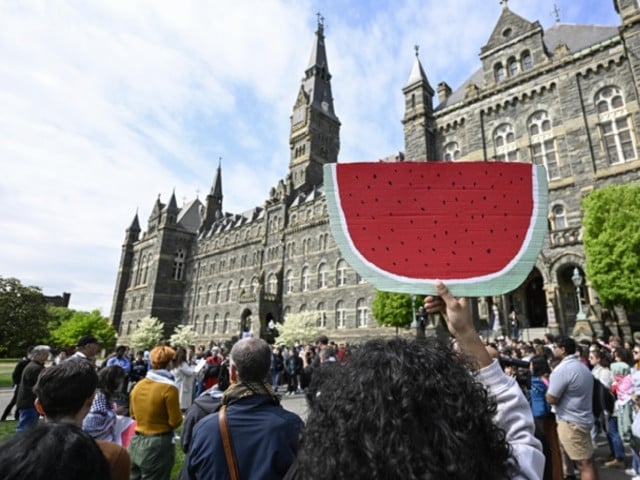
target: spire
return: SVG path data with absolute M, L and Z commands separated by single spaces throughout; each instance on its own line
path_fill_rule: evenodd
M 303 83 L 304 90 L 309 96 L 309 104 L 315 108 L 336 119 L 330 82 L 331 78 L 328 65 L 324 37 L 324 18 L 318 12 L 317 17 L 317 25 L 316 36 L 312 48 L 308 66 L 305 72 Z
M 137 211 L 130 226 L 126 229 L 125 236 L 125 245 L 130 245 L 138 241 L 141 230 L 139 220 L 138 213 Z
M 219 157 L 219 163 L 217 169 L 215 178 L 210 192 L 206 198 L 205 212 L 203 216 L 200 231 L 206 231 L 212 226 L 214 222 L 222 217 L 222 202 L 223 198 L 222 189 L 221 166 L 221 157 Z
M 419 56 L 419 46 L 415 44 L 414 48 L 415 52 L 415 58 L 411 72 L 407 81 L 406 86 L 407 87 L 414 85 L 414 84 L 424 82 L 430 88 L 428 80 L 420 61 Z
M 223 197 L 222 193 L 221 166 L 221 157 L 219 157 L 219 164 L 217 168 L 216 176 L 210 192 L 210 195 L 216 198 L 220 199 L 221 202 Z
M 175 189 L 174 189 L 170 200 L 166 208 L 167 213 L 175 213 L 179 211 L 175 195 Z
M 140 232 L 141 230 L 139 222 L 138 212 L 136 210 L 136 213 L 131 224 L 128 228 L 127 231 L 131 232 L 135 231 Z

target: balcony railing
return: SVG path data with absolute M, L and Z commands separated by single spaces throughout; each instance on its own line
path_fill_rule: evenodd
M 582 243 L 582 227 L 572 227 L 563 229 L 553 230 L 549 232 L 550 244 L 551 248 L 557 247 L 561 247 L 578 244 Z

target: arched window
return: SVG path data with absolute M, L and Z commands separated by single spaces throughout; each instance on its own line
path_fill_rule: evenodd
M 304 312 L 308 309 L 307 308 L 306 304 L 302 304 L 299 309 L 299 312 Z
M 522 70 L 525 71 L 531 70 L 533 65 L 532 60 L 531 53 L 527 50 L 523 52 L 521 56 L 521 60 Z
M 227 312 L 224 317 L 223 324 L 223 332 L 221 333 L 227 334 L 229 331 L 230 326 L 229 323 L 230 314 Z
M 198 289 L 197 293 L 196 302 L 196 306 L 200 306 L 201 304 L 202 298 L 202 294 L 203 288 L 201 285 Z
M 217 333 L 220 326 L 219 325 L 219 314 L 216 313 L 214 316 L 213 321 L 212 333 Z
M 336 328 L 345 328 L 346 324 L 346 312 L 343 301 L 339 300 L 336 304 L 335 309 L 335 318 Z
M 341 286 L 346 285 L 347 281 L 347 264 L 345 260 L 341 259 L 337 262 L 336 271 L 336 285 Z
M 495 157 L 496 161 L 508 161 L 510 162 L 518 160 L 518 154 L 515 139 L 515 134 L 513 128 L 510 124 L 504 123 L 497 127 L 494 131 L 493 137 L 495 152 Z
M 293 270 L 289 269 L 286 274 L 286 292 L 289 293 L 293 293 L 294 289 L 294 284 L 295 278 L 294 280 Z
M 308 291 L 309 289 L 309 271 L 308 267 L 304 266 L 302 270 L 301 275 L 301 291 Z
M 595 99 L 599 119 L 600 133 L 609 164 L 616 164 L 625 162 L 629 160 L 637 158 L 630 122 L 630 114 L 625 106 L 621 89 L 614 86 L 607 86 L 598 92 Z
M 216 288 L 215 303 L 218 304 L 222 301 L 222 285 L 223 284 L 219 283 Z
M 225 298 L 225 301 L 228 302 L 232 301 L 233 281 L 229 281 L 227 286 Z
M 251 293 L 252 295 L 256 295 L 258 291 L 259 286 L 259 282 L 257 277 L 253 276 L 251 282 Z
M 362 297 L 356 301 L 356 327 L 367 327 L 368 323 L 368 308 L 364 299 Z
M 245 282 L 244 278 L 241 278 L 238 283 L 238 289 L 237 287 L 238 294 L 238 298 L 244 293 L 245 287 Z
M 277 290 L 278 286 L 277 277 L 274 273 L 270 273 L 268 277 L 268 292 L 272 294 L 277 294 Z
M 208 305 L 210 304 L 211 300 L 212 285 L 209 284 L 207 287 L 206 295 L 205 300 L 205 304 Z
M 207 333 L 211 333 L 211 329 L 209 316 L 208 314 L 204 316 L 204 318 L 202 332 L 200 333 L 204 334 Z
M 457 160 L 461 157 L 461 153 L 457 142 L 450 142 L 444 146 L 443 151 L 443 160 L 450 161 Z
M 553 136 L 551 122 L 547 112 L 541 110 L 536 112 L 529 118 L 527 127 L 530 135 L 532 159 L 533 163 L 545 166 L 548 179 L 556 179 L 560 177 L 559 165 L 555 139 Z
M 567 228 L 568 226 L 565 207 L 561 204 L 555 204 L 552 208 L 552 222 L 554 230 L 559 230 Z
M 185 259 L 185 251 L 179 248 L 175 255 L 173 264 L 172 275 L 173 280 L 183 280 L 184 263 Z
M 318 288 L 327 288 L 327 266 L 325 262 L 322 262 L 318 267 Z
M 496 83 L 499 83 L 505 80 L 505 71 L 504 66 L 501 64 L 503 63 L 499 63 L 494 66 L 494 76 Z
M 199 332 L 200 328 L 200 318 L 197 314 L 194 320 L 194 330 L 196 333 Z
M 511 77 L 515 77 L 518 73 L 518 63 L 514 57 L 510 57 L 508 61 L 508 65 L 509 75 Z
M 316 309 L 318 313 L 318 317 L 316 321 L 316 326 L 319 328 L 326 328 L 326 317 L 325 306 L 324 302 L 319 302 Z

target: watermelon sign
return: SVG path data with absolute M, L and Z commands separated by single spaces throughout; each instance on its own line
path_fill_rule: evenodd
M 458 162 L 341 163 L 324 165 L 324 173 L 326 197 L 332 232 L 343 256 L 360 275 L 379 290 L 420 294 L 434 294 L 436 280 L 443 280 L 455 296 L 486 296 L 502 294 L 516 289 L 528 276 L 541 249 L 547 228 L 547 181 L 544 167 L 525 163 L 483 162 Z

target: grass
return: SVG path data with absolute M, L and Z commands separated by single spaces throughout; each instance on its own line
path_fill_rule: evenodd
M 172 468 L 171 480 L 177 480 L 180 471 L 185 458 L 185 454 L 181 450 L 179 441 L 177 441 L 175 446 L 176 450 L 176 458 L 173 469 Z M 17 425 L 17 421 L 6 421 L 4 422 L 0 422 L 0 442 L 11 437 L 15 432 Z M 13 418 L 12 414 L 9 418 Z
M 10 387 L 13 385 L 11 375 L 15 368 L 16 364 L 19 360 L 17 359 L 0 359 L 0 387 Z

